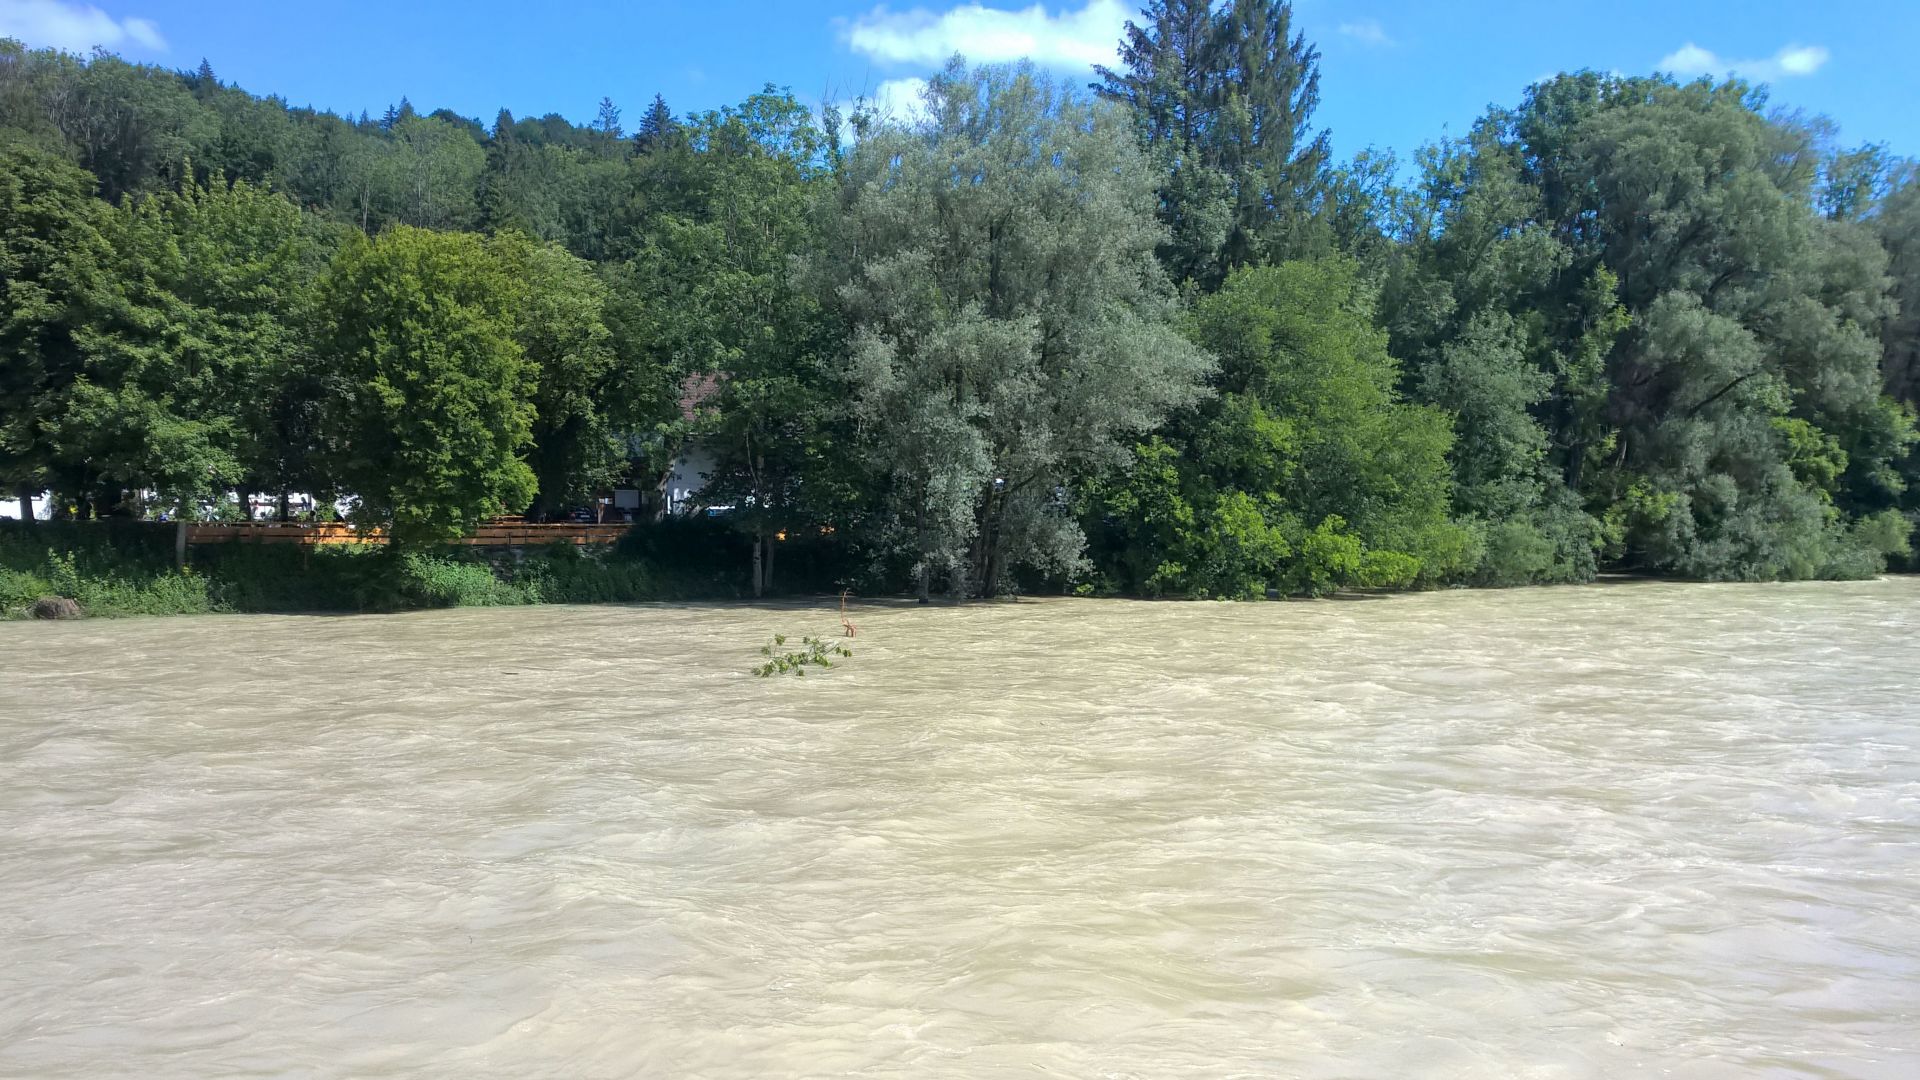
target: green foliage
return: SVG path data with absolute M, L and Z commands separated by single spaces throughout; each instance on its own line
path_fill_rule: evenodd
M 830 668 L 834 666 L 833 657 L 850 658 L 854 655 L 850 647 L 836 643 L 830 643 L 816 637 L 802 637 L 800 650 L 782 652 L 787 640 L 784 635 L 774 635 L 771 641 L 762 647 L 761 655 L 768 658 L 766 662 L 755 667 L 752 673 L 759 677 L 769 677 L 780 674 L 805 675 L 809 667 Z
M 57 463 L 45 429 L 83 377 L 84 363 L 82 343 L 112 253 L 102 232 L 111 210 L 93 198 L 96 179 L 52 153 L 21 143 L 0 140 L 0 481 L 9 493 L 19 484 L 34 489 L 49 481 Z
M 1125 448 L 1175 407 L 1194 401 L 1207 360 L 1175 331 L 1173 294 L 1151 255 L 1159 234 L 1153 218 L 1153 174 L 1118 115 L 1087 103 L 1028 68 L 966 70 L 954 65 L 931 83 L 929 124 L 918 130 L 883 127 L 866 132 L 841 168 L 827 242 L 812 269 L 853 330 L 840 374 L 871 477 L 874 546 L 906 555 L 923 593 L 938 581 L 968 595 L 994 595 L 1016 566 L 1056 574 L 1080 567 L 1084 539 L 1068 512 L 1067 488 L 1125 461 Z
M 1356 579 L 1362 570 L 1365 554 L 1363 542 L 1348 530 L 1344 521 L 1337 516 L 1329 516 L 1302 538 L 1299 557 L 1287 570 L 1286 580 L 1288 592 L 1310 596 L 1325 595 Z
M 142 530 L 132 522 L 126 528 L 84 529 L 47 524 L 32 529 L 15 522 L 0 522 L 0 618 L 21 618 L 35 599 L 52 596 L 74 599 L 86 614 L 98 617 L 191 614 L 213 611 L 217 604 L 210 580 L 193 569 L 175 570 L 168 559 L 159 530 Z
M 1500 587 L 1522 585 L 1549 579 L 1555 564 L 1555 545 L 1529 521 L 1513 519 L 1493 522 L 1485 530 L 1483 554 L 1476 567 L 1473 579 L 1479 584 Z
M 1852 538 L 1859 549 L 1881 557 L 1907 557 L 1914 554 L 1910 539 L 1915 525 L 1897 510 L 1888 509 L 1859 519 L 1851 525 Z M 1876 573 L 1885 566 L 1880 566 L 1871 571 Z
M 1240 270 L 1194 308 L 1191 333 L 1219 360 L 1219 397 L 1182 418 L 1172 431 L 1187 444 L 1184 456 L 1165 440 L 1143 445 L 1126 479 L 1101 486 L 1087 507 L 1104 557 L 1119 559 L 1110 572 L 1128 589 L 1253 599 L 1272 589 L 1316 596 L 1347 585 L 1402 585 L 1448 578 L 1466 569 L 1469 534 L 1449 521 L 1448 450 L 1453 440 L 1446 415 L 1433 408 L 1405 403 L 1398 396 L 1399 371 L 1372 319 L 1372 293 L 1350 260 L 1330 259 Z
M 268 464 L 284 453 L 272 415 L 284 384 L 309 365 L 297 326 L 305 313 L 314 262 L 299 211 L 286 200 L 242 181 L 229 186 L 216 177 L 209 187 L 188 179 L 177 189 L 126 202 L 107 220 L 116 288 L 96 294 L 97 310 L 84 338 L 87 366 L 46 429 L 58 460 L 81 462 L 103 481 L 152 492 L 155 506 L 190 517 L 250 477 L 244 462 L 260 463 L 259 478 L 271 484 L 286 478 Z
M 614 547 L 583 547 L 562 543 L 512 556 L 466 548 L 394 549 L 378 545 L 295 546 L 236 543 L 193 548 L 192 565 L 183 573 L 172 566 L 171 526 L 130 522 L 0 524 L 0 618 L 24 617 L 26 607 L 41 596 L 73 597 L 92 616 L 229 612 L 383 612 L 435 607 L 694 600 L 739 597 L 745 586 L 736 552 L 703 559 L 690 552 L 700 539 L 692 534 L 669 540 L 658 537 Z M 720 535 L 738 540 L 738 534 L 722 527 Z
M 524 602 L 522 594 L 497 578 L 491 568 L 484 563 L 455 557 L 438 556 L 395 548 L 390 554 L 393 564 L 391 576 L 387 580 L 394 592 L 392 607 L 423 608 L 469 606 L 493 606 Z M 362 607 L 388 606 L 369 604 L 363 600 Z
M 837 340 L 825 306 L 792 274 L 792 262 L 813 246 L 818 227 L 813 186 L 825 178 L 819 160 L 824 138 L 805 105 L 769 86 L 737 107 L 710 113 L 681 128 L 668 118 L 662 132 L 675 135 L 675 145 L 656 144 L 667 134 L 649 136 L 645 170 L 670 184 L 675 197 L 643 224 L 643 245 L 625 269 L 633 287 L 650 296 L 637 334 L 656 369 L 669 372 L 682 384 L 711 388 L 695 417 L 683 418 L 679 433 L 694 434 L 717 460 L 699 497 L 706 503 L 736 507 L 730 518 L 753 539 L 754 593 L 766 587 L 774 534 L 831 519 L 834 458 L 831 388 L 822 371 Z
M 848 584 L 990 595 L 1025 587 L 1243 598 L 1352 588 L 1588 581 L 1602 566 L 1717 580 L 1860 576 L 1913 562 L 1908 534 L 1920 511 L 1920 168 L 1877 147 L 1837 148 L 1830 123 L 1770 115 L 1747 85 L 1581 73 L 1549 79 L 1421 155 L 1411 183 L 1381 154 L 1335 163 L 1314 127 L 1320 57 L 1282 0 L 1153 0 L 1090 96 L 1022 69 L 945 70 L 915 123 L 813 110 L 774 86 L 706 115 L 676 117 L 657 96 L 628 141 L 610 98 L 592 124 L 499 112 L 492 125 L 401 100 L 377 122 L 288 107 L 193 72 L 0 44 L 0 490 L 42 492 L 108 542 L 50 523 L 0 557 L 0 600 L 68 593 L 102 613 L 185 610 L 333 610 L 719 595 Z M 561 517 L 616 486 L 650 489 L 692 439 L 715 463 L 701 497 L 724 517 L 645 527 L 612 552 L 563 549 L 492 560 L 437 545 L 500 513 Z M 357 523 L 391 528 L 395 550 L 196 550 L 189 575 L 172 568 L 169 538 L 122 529 L 140 516 L 231 518 L 257 492 L 348 498 Z
M 621 465 L 605 402 L 617 366 L 611 335 L 605 321 L 607 289 L 588 263 L 551 244 L 534 244 L 518 233 L 497 235 L 492 248 L 519 291 L 513 302 L 516 339 L 535 374 L 529 464 L 536 482 L 535 517 L 545 517 L 586 502 L 596 491 L 609 485 Z
M 320 286 L 321 306 L 330 314 L 318 345 L 322 361 L 339 380 L 340 395 L 329 404 L 329 421 L 339 440 L 330 472 L 359 498 L 351 517 L 358 525 L 386 527 L 396 543 L 415 544 L 453 538 L 491 518 L 526 506 L 535 492 L 535 475 L 520 455 L 530 442 L 534 409 L 529 399 L 537 378 L 517 341 L 513 302 L 520 291 L 503 260 L 478 237 L 396 226 L 374 241 L 354 242 L 343 248 Z
M 1288 538 L 1292 521 L 1273 524 L 1272 500 L 1260 500 L 1242 491 L 1230 491 L 1209 498 L 1198 518 L 1202 530 L 1195 536 L 1181 537 L 1180 553 L 1184 563 L 1163 563 L 1148 582 L 1150 591 L 1187 590 L 1199 596 L 1239 599 L 1258 599 L 1276 582 L 1288 557 L 1296 553 Z
M 1188 568 L 1177 561 L 1180 546 L 1195 527 L 1195 510 L 1181 489 L 1180 450 L 1158 436 L 1135 447 L 1131 465 L 1091 484 L 1082 514 L 1087 520 L 1092 549 L 1108 564 L 1105 568 L 1124 588 L 1153 595 L 1178 590 L 1187 579 Z
M 1148 0 L 1140 19 L 1129 23 L 1120 47 L 1121 70 L 1099 67 L 1098 95 L 1127 106 L 1140 141 L 1161 173 L 1157 201 L 1168 233 L 1159 251 L 1173 279 L 1215 290 L 1233 269 L 1317 253 L 1330 223 L 1319 215 L 1329 152 L 1329 136 L 1308 126 L 1319 101 L 1319 53 L 1292 26 L 1292 5 L 1284 0 L 1240 0 L 1219 6 L 1202 0 Z
M 1428 154 L 1422 190 L 1409 215 L 1413 244 L 1386 291 L 1396 349 L 1417 359 L 1423 397 L 1456 412 L 1461 438 L 1455 464 L 1459 510 L 1479 521 L 1489 541 L 1481 577 L 1509 582 L 1522 571 L 1549 581 L 1580 569 L 1562 559 L 1579 546 L 1556 541 L 1556 559 L 1545 565 L 1514 520 L 1547 537 L 1541 512 L 1564 506 L 1562 484 L 1604 525 L 1609 554 L 1639 568 L 1697 577 L 1740 579 L 1829 575 L 1868 563 L 1843 518 L 1894 506 L 1905 486 L 1897 466 L 1909 442 L 1897 416 L 1879 400 L 1877 329 L 1888 314 L 1886 257 L 1857 222 L 1880 190 L 1872 154 L 1833 159 L 1816 214 L 1811 134 L 1806 128 L 1765 118 L 1745 85 L 1609 77 L 1586 72 L 1540 83 L 1517 110 L 1494 109 L 1466 139 Z
M 524 591 L 529 603 L 592 603 L 694 600 L 740 597 L 746 590 L 741 560 L 714 557 L 674 558 L 645 550 L 642 546 L 624 544 L 617 548 L 583 548 L 568 544 L 554 544 L 546 551 L 529 555 L 504 571 L 514 585 Z

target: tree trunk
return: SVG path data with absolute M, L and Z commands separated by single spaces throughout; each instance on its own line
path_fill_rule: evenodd
M 1580 494 L 1584 462 L 1584 457 L 1586 448 L 1584 442 L 1575 442 L 1568 447 L 1568 456 L 1564 472 L 1564 481 L 1567 488 L 1577 496 Z
M 185 568 L 186 560 L 188 536 L 188 520 L 183 514 L 176 522 L 174 549 L 176 568 Z
M 778 550 L 775 541 L 769 539 L 767 543 L 764 570 L 764 584 L 767 592 L 771 593 L 774 589 L 774 573 L 775 555 Z
M 972 570 L 972 583 L 981 599 L 991 599 L 995 595 L 998 575 L 997 562 L 999 523 L 1004 510 L 1006 495 L 1004 488 L 997 489 L 994 481 L 988 481 L 978 516 Z
M 764 584 L 764 537 L 756 535 L 752 547 L 752 577 L 753 595 L 757 599 L 762 596 Z
M 283 487 L 279 492 L 277 500 L 276 513 L 277 520 L 283 523 L 291 520 L 291 510 L 289 492 Z
M 30 485 L 23 483 L 17 487 L 17 494 L 20 504 L 21 519 L 29 526 L 33 526 L 35 520 L 33 506 L 33 498 L 35 493 Z

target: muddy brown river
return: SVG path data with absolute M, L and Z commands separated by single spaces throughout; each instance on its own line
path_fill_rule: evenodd
M 1781 586 L 1638 584 L 1246 605 L 1057 600 L 965 608 L 865 606 L 854 659 L 799 680 L 748 675 L 767 636 L 837 631 L 830 606 L 473 609 L 380 617 L 224 617 L 0 625 L 0 1076 L 71 1077 L 1915 1077 L 1920 1064 L 1920 579 Z

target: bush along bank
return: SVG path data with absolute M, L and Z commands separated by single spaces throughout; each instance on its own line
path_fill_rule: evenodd
M 96 617 L 252 612 L 387 612 L 439 607 L 656 601 L 735 598 L 746 594 L 744 539 L 718 528 L 665 523 L 636 530 L 617 546 L 580 548 L 568 543 L 515 551 L 435 547 L 402 549 L 373 545 L 223 545 L 194 548 L 184 569 L 173 564 L 170 526 L 139 522 L 38 523 L 32 526 L 0 521 L 0 618 L 28 618 L 42 601 L 70 600 L 82 615 Z

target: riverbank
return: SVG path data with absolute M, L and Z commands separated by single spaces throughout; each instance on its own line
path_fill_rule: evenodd
M 289 545 L 234 543 L 194 547 L 187 567 L 175 566 L 172 525 L 135 521 L 23 524 L 0 520 L 0 620 L 28 618 L 41 600 L 69 600 L 85 618 L 213 614 L 384 613 L 441 608 L 742 599 L 751 595 L 746 538 L 722 523 L 701 519 L 674 519 L 636 527 L 617 543 L 585 546 L 566 543 L 507 549 L 466 546 L 400 551 L 376 544 Z M 800 556 L 783 558 L 783 596 L 832 594 L 847 567 L 804 548 Z M 1668 580 L 1620 571 L 1606 571 L 1595 580 Z M 1400 590 L 1349 589 L 1344 596 L 1376 596 Z
M 170 527 L 143 522 L 40 523 L 30 527 L 0 522 L 0 618 L 24 618 L 40 598 L 69 598 L 89 618 L 227 613 L 386 612 L 435 608 L 736 598 L 745 592 L 744 560 L 710 528 L 671 526 L 638 530 L 616 544 L 587 547 L 566 543 L 512 550 L 453 548 L 401 551 L 374 544 L 318 546 L 226 544 L 194 548 L 186 567 L 175 566 Z

